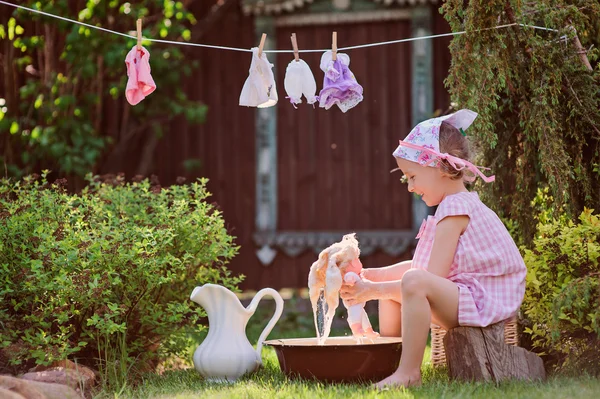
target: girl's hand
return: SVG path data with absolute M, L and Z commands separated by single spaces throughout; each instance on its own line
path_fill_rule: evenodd
M 381 270 L 377 268 L 364 268 L 361 273 L 360 276 L 364 279 L 366 279 L 372 281 L 379 281 L 381 280 L 379 275 L 380 275 Z
M 377 283 L 367 280 L 359 280 L 353 285 L 343 284 L 340 290 L 340 296 L 344 301 L 346 305 L 351 306 L 359 303 L 363 303 L 373 299 L 377 299 L 375 295 L 377 291 L 376 286 Z
M 360 260 L 357 258 L 351 261 L 342 263 L 339 268 L 344 268 L 345 273 L 349 272 L 353 272 L 357 274 L 361 274 L 363 270 L 362 264 Z

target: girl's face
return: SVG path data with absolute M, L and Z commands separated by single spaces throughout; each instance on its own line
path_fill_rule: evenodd
M 408 186 L 408 191 L 413 192 L 421 196 L 422 200 L 429 206 L 436 206 L 448 195 L 465 190 L 464 185 L 461 180 L 452 180 L 438 168 L 434 167 L 425 166 L 400 158 L 396 158 L 398 166 L 402 171 L 406 177 Z

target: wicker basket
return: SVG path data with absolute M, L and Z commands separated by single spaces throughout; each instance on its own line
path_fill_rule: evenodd
M 433 366 L 446 365 L 446 357 L 443 343 L 443 339 L 447 331 L 444 328 L 432 323 L 431 326 L 431 362 Z M 518 346 L 517 316 L 505 321 L 504 328 L 504 333 L 505 343 L 509 345 Z

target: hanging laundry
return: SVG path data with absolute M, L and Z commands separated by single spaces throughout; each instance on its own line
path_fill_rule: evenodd
M 328 110 L 334 105 L 338 106 L 342 112 L 346 112 L 350 109 L 354 107 L 363 100 L 363 88 L 356 80 L 349 68 L 350 60 L 348 54 L 338 53 L 335 62 L 332 58 L 332 51 L 328 50 L 322 56 L 320 66 L 321 70 L 325 73 L 323 88 L 319 94 L 319 106 Z
M 249 75 L 244 84 L 239 100 L 239 105 L 243 106 L 263 108 L 274 106 L 278 100 L 274 76 L 272 70 L 273 65 L 269 62 L 265 53 L 263 52 L 260 57 L 258 56 L 259 48 L 255 46 L 252 50 L 252 59 L 249 71 Z
M 317 90 L 315 78 L 307 63 L 301 59 L 293 60 L 288 64 L 284 81 L 284 85 L 287 95 L 287 97 L 296 109 L 296 104 L 302 103 L 301 96 L 304 95 L 309 105 L 310 104 L 314 104 L 319 98 L 315 95 Z
M 151 70 L 149 62 L 150 55 L 148 51 L 143 47 L 134 46 L 127 55 L 125 61 L 127 69 L 128 79 L 126 90 L 126 100 L 132 105 L 136 105 L 156 89 L 156 85 L 151 75 Z

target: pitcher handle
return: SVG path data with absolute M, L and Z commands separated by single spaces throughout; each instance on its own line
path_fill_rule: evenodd
M 271 288 L 264 288 L 257 293 L 246 310 L 253 315 L 260 300 L 266 295 L 270 295 L 275 300 L 276 306 L 275 312 L 259 337 L 256 349 L 261 366 L 262 364 L 262 357 L 261 355 L 263 343 L 279 319 L 282 314 L 284 303 L 282 298 L 278 292 Z

